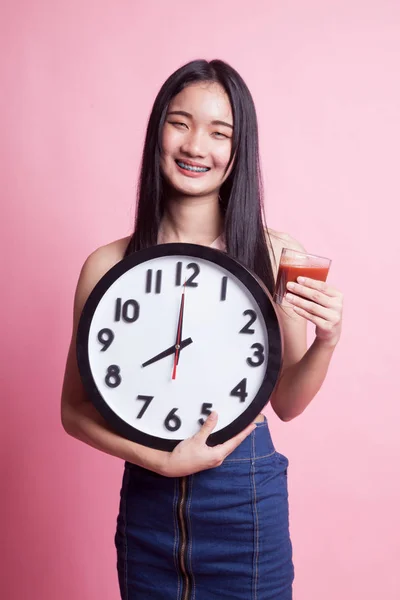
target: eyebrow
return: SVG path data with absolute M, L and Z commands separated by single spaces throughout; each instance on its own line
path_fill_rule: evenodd
M 189 118 L 193 118 L 193 115 L 185 111 L 172 111 L 168 113 L 167 112 L 167 116 L 172 115 L 179 115 L 184 116 Z M 214 120 L 210 123 L 213 125 L 220 125 L 228 127 L 232 129 L 233 129 L 233 125 L 221 120 Z

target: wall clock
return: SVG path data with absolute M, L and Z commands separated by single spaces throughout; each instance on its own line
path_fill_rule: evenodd
M 269 292 L 256 276 L 239 262 L 220 250 L 194 244 L 170 243 L 151 247 L 128 256 L 112 267 L 94 287 L 83 308 L 77 331 L 77 360 L 82 382 L 91 401 L 116 432 L 128 439 L 153 448 L 171 451 L 180 441 L 193 435 L 213 409 L 219 413 L 218 424 L 206 442 L 211 446 L 224 442 L 245 428 L 266 405 L 278 380 L 282 358 L 282 338 L 278 318 Z

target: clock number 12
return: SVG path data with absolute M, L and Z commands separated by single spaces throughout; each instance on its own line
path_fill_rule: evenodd
M 194 281 L 200 272 L 200 266 L 196 263 L 192 262 L 185 267 L 188 269 L 190 269 L 194 272 L 187 278 L 185 283 L 186 287 L 197 287 L 199 283 Z M 175 285 L 180 287 L 182 284 L 182 262 L 178 262 L 176 266 Z

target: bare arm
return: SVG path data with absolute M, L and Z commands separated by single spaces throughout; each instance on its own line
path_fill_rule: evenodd
M 334 348 L 325 345 L 316 339 L 306 353 L 298 362 L 291 365 L 285 369 L 274 391 L 272 400 L 274 412 L 284 421 L 288 421 L 296 417 L 302 413 L 318 392 L 324 382 L 333 352 Z
M 81 312 L 88 296 L 97 282 L 118 260 L 118 255 L 106 246 L 97 250 L 89 256 L 82 268 L 75 293 L 72 336 L 65 369 L 61 400 L 61 416 L 62 424 L 66 432 L 73 437 L 101 451 L 132 463 L 137 464 L 153 471 L 161 473 L 165 458 L 165 452 L 149 448 L 133 442 L 118 435 L 112 430 L 88 398 L 82 384 L 76 360 L 76 332 Z
M 303 295 L 303 299 L 297 297 L 291 302 L 284 300 L 282 307 L 276 306 L 282 329 L 284 341 L 284 353 L 283 364 L 280 378 L 270 400 L 272 408 L 283 421 L 289 421 L 302 413 L 319 391 L 325 379 L 333 353 L 340 336 L 342 301 L 342 294 L 329 286 L 324 289 L 311 289 L 297 284 L 293 290 L 295 294 Z M 311 346 L 307 349 L 306 329 L 307 319 L 316 325 L 316 337 Z M 282 241 L 283 246 L 299 250 L 306 251 L 298 242 L 286 234 L 281 234 L 285 237 Z M 324 288 L 325 284 L 316 283 Z

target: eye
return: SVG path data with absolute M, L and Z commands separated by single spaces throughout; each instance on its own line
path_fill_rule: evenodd
M 218 139 L 225 139 L 223 138 L 227 139 L 230 137 L 220 132 L 213 132 L 213 135 L 218 136 Z
M 169 122 L 169 123 L 180 127 L 183 126 L 183 127 L 187 127 L 187 125 L 185 123 L 181 122 Z

